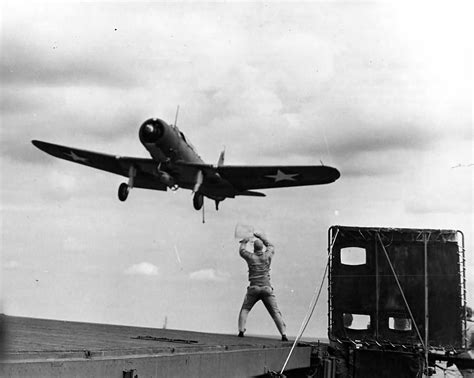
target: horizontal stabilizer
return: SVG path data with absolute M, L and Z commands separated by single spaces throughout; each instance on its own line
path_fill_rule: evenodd
M 263 193 L 254 191 L 246 190 L 247 191 L 240 192 L 235 195 L 249 196 L 259 197 L 263 197 L 267 196 Z

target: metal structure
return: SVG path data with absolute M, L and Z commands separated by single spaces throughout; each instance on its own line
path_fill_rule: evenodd
M 466 288 L 464 236 L 461 231 L 449 230 L 331 226 L 328 231 L 329 272 L 328 281 L 328 334 L 332 343 L 349 345 L 353 349 L 387 350 L 412 353 L 422 357 L 426 372 L 430 353 L 435 351 L 452 352 L 466 348 L 465 332 L 466 328 Z

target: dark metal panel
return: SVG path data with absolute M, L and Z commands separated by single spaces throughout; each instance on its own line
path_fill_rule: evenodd
M 460 255 L 460 247 L 456 239 L 457 231 L 447 230 L 366 228 L 333 226 L 329 233 L 330 272 L 329 279 L 329 316 L 330 322 L 329 335 L 331 339 L 358 340 L 409 345 L 420 345 L 425 340 L 425 242 L 427 247 L 429 342 L 430 347 L 460 348 L 463 344 L 462 338 L 463 304 Z M 341 263 L 341 248 L 355 247 L 366 248 L 366 265 L 346 265 Z M 370 325 L 367 329 L 353 330 L 343 326 L 343 313 L 358 314 L 366 314 L 370 316 Z M 411 329 L 403 330 L 399 326 L 404 320 L 411 323 Z M 400 288 L 412 313 L 414 321 L 412 321 Z M 392 267 L 396 274 L 398 283 L 393 273 Z M 417 334 L 416 327 L 421 334 Z
M 428 264 L 429 300 L 429 339 L 430 345 L 451 345 L 455 347 L 462 347 L 462 318 L 464 314 L 461 297 L 460 277 L 460 267 L 457 253 L 459 248 L 456 243 L 451 242 L 443 243 L 438 242 L 434 243 L 429 243 L 428 248 L 429 257 Z
M 390 378 L 400 378 L 419 377 L 419 373 L 422 362 L 417 356 L 411 353 L 391 352 L 387 351 L 367 350 L 354 350 L 354 372 L 353 377 L 374 378 L 379 378 L 383 377 Z

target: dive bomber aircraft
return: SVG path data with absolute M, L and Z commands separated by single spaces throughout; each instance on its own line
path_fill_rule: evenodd
M 224 165 L 224 150 L 220 155 L 217 165 L 207 164 L 202 160 L 193 147 L 176 125 L 168 124 L 161 119 L 153 118 L 145 121 L 139 129 L 139 139 L 150 154 L 151 158 L 126 157 L 95 152 L 34 140 L 32 142 L 36 147 L 53 156 L 98 169 L 128 177 L 128 182 L 120 184 L 117 195 L 121 201 L 125 201 L 133 187 L 164 191 L 185 188 L 193 191 L 193 205 L 197 211 L 203 207 L 204 196 L 214 200 L 217 211 L 220 202 L 227 198 L 233 198 L 237 196 L 251 196 L 264 197 L 265 194 L 254 190 L 264 189 L 325 184 L 332 183 L 341 176 L 338 170 L 328 166 L 248 166 Z

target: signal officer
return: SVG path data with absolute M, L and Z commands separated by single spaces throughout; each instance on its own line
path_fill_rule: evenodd
M 249 271 L 248 272 L 249 285 L 239 315 L 238 325 L 239 331 L 238 337 L 243 337 L 246 330 L 245 326 L 248 315 L 255 303 L 261 300 L 274 321 L 281 335 L 282 341 L 288 341 L 286 334 L 286 326 L 284 322 L 280 311 L 278 308 L 275 296 L 270 281 L 270 265 L 275 252 L 274 246 L 261 233 L 254 233 L 255 239 L 253 243 L 254 247 L 253 253 L 248 251 L 246 247 L 250 240 L 246 238 L 240 241 L 239 253 L 242 258 L 247 262 Z

